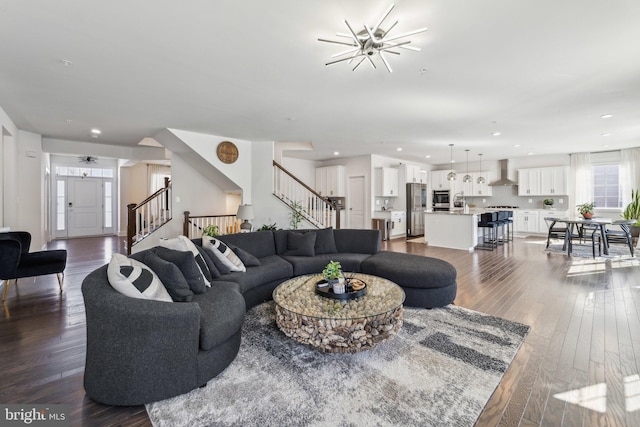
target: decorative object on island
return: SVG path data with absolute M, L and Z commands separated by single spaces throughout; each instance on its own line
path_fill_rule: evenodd
M 479 184 L 483 184 L 485 183 L 485 179 L 481 174 L 477 179 L 477 183 Z M 484 154 L 478 154 L 480 159 L 480 173 L 482 173 L 482 155 Z
M 219 229 L 217 225 L 212 224 L 205 227 L 204 227 L 203 231 L 203 235 L 209 236 L 211 237 L 215 237 L 219 235 Z
M 579 213 L 583 216 L 584 219 L 590 219 L 593 217 L 595 204 L 593 202 L 591 203 L 584 203 L 580 205 L 577 205 L 577 209 Z
M 229 141 L 224 141 L 219 143 L 216 150 L 216 153 L 220 161 L 226 164 L 232 164 L 237 160 L 239 155 L 237 146 L 233 143 Z
M 356 33 L 345 18 L 344 22 L 349 31 L 349 34 L 344 34 L 338 33 L 337 35 L 343 37 L 351 38 L 351 41 L 337 41 L 319 38 L 318 41 L 348 46 L 353 47 L 333 55 L 334 58 L 339 57 L 344 57 L 327 63 L 325 65 L 330 65 L 345 61 L 351 64 L 352 61 L 358 60 L 352 71 L 355 71 L 366 59 L 375 70 L 376 66 L 372 59 L 377 54 L 390 74 L 393 71 L 383 53 L 387 51 L 393 54 L 400 55 L 394 48 L 419 51 L 419 48 L 406 46 L 412 42 L 410 41 L 395 42 L 395 40 L 401 39 L 421 32 L 428 31 L 426 27 L 390 37 L 389 33 L 399 21 L 395 21 L 391 26 L 386 29 L 379 28 L 395 6 L 393 3 L 387 9 L 375 25 L 371 27 L 364 24 L 364 29 Z
M 451 181 L 455 181 L 457 176 L 456 175 L 452 168 L 453 162 L 452 152 L 454 144 L 449 144 L 450 148 L 450 171 L 447 175 L 447 180 Z
M 248 221 L 255 218 L 254 210 L 252 205 L 249 204 L 239 205 L 236 217 L 239 219 L 243 220 L 243 221 L 240 227 L 241 232 L 251 232 L 253 225 Z
M 470 150 L 469 149 L 465 149 L 466 155 L 466 175 L 464 176 L 462 181 L 465 183 L 469 183 L 473 180 L 472 179 L 471 175 L 469 175 L 469 171 L 468 156 Z
M 550 209 L 553 207 L 554 203 L 554 199 L 548 198 L 549 199 L 544 199 L 543 204 L 544 208 L 546 209 Z
M 291 229 L 297 230 L 299 225 L 302 221 L 304 217 L 302 211 L 303 208 L 301 203 L 296 201 L 297 202 L 292 202 L 290 206 L 292 210 L 289 215 L 290 220 L 289 224 Z

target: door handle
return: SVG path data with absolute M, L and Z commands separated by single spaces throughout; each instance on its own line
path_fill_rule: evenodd
M 74 206 L 73 205 L 72 202 L 69 202 L 68 205 L 70 207 Z

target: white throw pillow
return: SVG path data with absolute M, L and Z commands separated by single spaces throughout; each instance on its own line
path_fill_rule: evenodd
M 107 274 L 109 282 L 114 289 L 123 294 L 132 298 L 147 299 L 161 301 L 172 302 L 172 299 L 164 286 L 155 273 L 144 264 L 135 260 L 118 253 L 114 253 L 108 266 Z
M 245 272 L 246 268 L 238 256 L 223 242 L 213 237 L 203 235 L 202 239 L 203 247 L 209 248 L 220 261 L 229 267 L 232 271 Z
M 166 238 L 160 239 L 160 246 L 179 251 L 188 251 L 192 253 L 204 280 L 205 285 L 209 287 L 211 286 L 212 275 L 204 259 L 193 242 L 185 236 L 182 235 L 175 238 L 167 239 Z

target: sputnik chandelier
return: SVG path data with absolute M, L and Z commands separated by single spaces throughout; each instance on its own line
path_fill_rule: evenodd
M 372 57 L 379 56 L 389 73 L 393 72 L 385 55 L 387 54 L 401 55 L 396 49 L 404 49 L 416 51 L 420 51 L 419 48 L 408 46 L 412 41 L 397 41 L 415 34 L 427 31 L 426 27 L 397 35 L 390 35 L 391 30 L 398 24 L 397 20 L 389 27 L 385 30 L 381 26 L 383 22 L 392 11 L 395 5 L 391 4 L 378 21 L 372 28 L 364 24 L 364 29 L 356 33 L 352 27 L 345 18 L 344 22 L 350 33 L 337 33 L 335 36 L 352 39 L 349 41 L 338 41 L 318 38 L 318 41 L 342 45 L 350 46 L 350 49 L 332 55 L 332 58 L 341 58 L 326 63 L 327 66 L 346 61 L 350 64 L 354 61 L 358 61 L 352 71 L 355 71 L 366 59 L 374 69 L 377 69 Z

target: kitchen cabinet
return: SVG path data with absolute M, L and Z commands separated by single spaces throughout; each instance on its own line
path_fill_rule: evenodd
M 541 191 L 540 195 L 568 195 L 568 187 L 567 183 L 568 179 L 568 167 L 549 167 L 540 169 L 540 182 Z
M 432 190 L 451 190 L 451 184 L 449 180 L 448 182 L 447 176 L 451 170 L 443 170 L 441 171 L 431 171 L 431 186 Z
M 406 235 L 406 212 L 402 211 L 391 211 L 391 224 L 390 237 L 392 238 Z
M 519 210 L 514 212 L 515 220 L 515 232 L 520 233 L 539 233 L 539 215 L 538 211 Z
M 399 173 L 397 168 L 383 167 L 376 169 L 376 196 L 389 197 L 397 197 L 398 195 Z
M 316 168 L 316 192 L 325 197 L 345 197 L 345 166 L 341 165 L 332 166 Z
M 568 167 L 561 166 L 559 167 L 531 168 L 518 170 L 518 196 L 537 196 L 564 195 L 568 195 Z
M 540 168 L 533 168 L 531 169 L 518 169 L 518 195 L 521 196 L 540 195 Z
M 406 183 L 426 183 L 426 174 L 421 173 L 420 168 L 421 167 L 417 165 L 403 164 L 400 166 L 400 170 L 404 177 Z
M 465 174 L 459 173 L 454 185 L 458 191 L 455 192 L 463 192 L 465 197 L 484 196 L 492 196 L 492 187 L 488 185 L 492 180 L 491 172 L 484 171 L 482 172 L 475 172 L 469 173 L 472 179 L 471 182 L 466 183 L 462 181 Z M 485 178 L 485 182 L 482 184 L 478 184 L 477 179 L 481 176 Z

